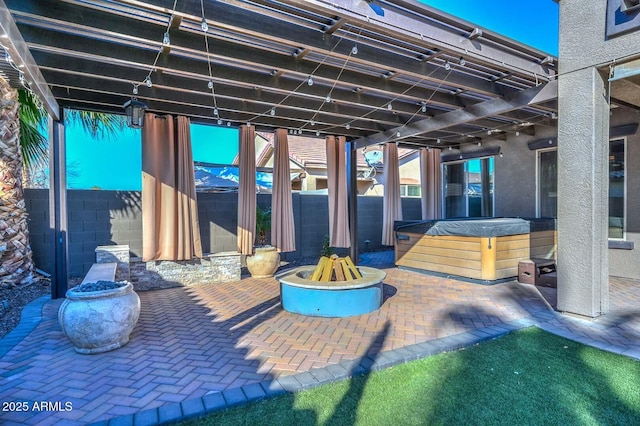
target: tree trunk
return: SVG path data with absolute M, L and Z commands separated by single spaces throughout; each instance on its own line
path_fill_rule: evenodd
M 0 77 L 0 283 L 12 285 L 26 283 L 32 279 L 33 265 L 27 224 L 28 220 L 22 184 L 22 160 L 20 146 L 19 105 L 17 91 L 11 88 L 6 80 Z

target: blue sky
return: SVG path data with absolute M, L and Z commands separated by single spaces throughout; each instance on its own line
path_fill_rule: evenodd
M 419 0 L 420 2 L 436 8 L 485 28 L 506 36 L 556 56 L 558 51 L 558 4 L 552 0 Z
M 119 190 L 141 190 L 141 143 L 139 130 L 126 129 L 116 139 L 107 141 L 95 140 L 83 131 L 81 127 L 72 123 L 67 126 L 67 162 L 71 175 L 68 180 L 68 188 L 87 189 L 95 188 Z M 419 0 L 423 3 L 553 55 L 557 55 L 558 46 L 558 4 L 552 0 Z M 196 125 L 192 125 L 192 139 L 195 161 L 213 162 L 222 164 L 231 162 L 237 151 L 237 144 L 230 143 L 237 140 L 237 129 L 231 128 Z

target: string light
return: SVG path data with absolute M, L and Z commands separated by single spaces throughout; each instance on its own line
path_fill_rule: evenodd
M 171 43 L 169 33 L 168 31 L 164 33 L 163 40 L 162 42 L 164 46 L 169 46 Z
M 400 131 L 399 130 L 396 134 L 397 137 L 400 137 L 401 135 Z
M 460 57 L 460 58 L 459 62 L 460 66 L 465 66 L 466 64 L 466 59 L 465 61 L 464 57 Z
M 215 107 L 214 106 L 213 111 L 214 116 L 219 116 L 219 111 L 217 107 Z
M 427 109 L 427 103 L 423 101 L 422 104 L 422 105 L 421 109 L 422 113 L 426 113 Z
M 218 125 L 221 125 L 222 124 L 222 120 L 220 119 L 218 119 L 217 122 Z
M 152 86 L 152 82 L 150 76 L 147 76 L 145 80 L 145 83 L 148 88 L 151 88 Z
M 205 18 L 203 18 L 201 22 L 201 25 L 202 31 L 207 32 L 209 28 L 208 24 Z
M 350 125 L 348 122 L 345 127 L 348 131 L 350 129 Z
M 316 136 L 319 136 L 320 134 L 320 132 L 318 131 L 316 131 Z
M 209 80 L 207 84 L 208 89 L 211 89 L 209 90 L 213 89 L 214 85 L 213 81 L 211 80 Z
M 441 144 L 441 140 L 439 137 L 436 142 L 438 143 L 436 144 Z
M 270 115 L 272 116 L 275 116 L 276 112 L 275 106 L 274 109 L 273 107 L 270 111 Z
M 391 102 L 389 102 L 387 106 L 388 111 L 389 110 L 392 110 L 393 108 L 393 106 Z
M 312 118 L 310 121 L 310 125 L 313 126 L 315 125 L 315 122 Z
M 314 82 L 312 76 L 309 76 L 307 80 L 307 84 L 310 86 L 313 86 Z
M 135 95 L 139 94 L 138 93 L 138 86 L 139 85 L 135 84 L 134 83 L 132 93 Z
M 447 61 L 446 60 L 444 66 L 445 70 L 449 71 L 451 68 L 451 66 L 449 62 Z
M 353 46 L 351 51 L 352 55 L 357 55 L 358 53 L 358 49 L 357 45 L 355 45 Z
M 325 101 L 326 103 L 330 103 L 331 101 L 331 97 L 329 93 L 326 97 Z
M 515 134 L 516 136 L 520 136 L 520 131 L 516 131 Z

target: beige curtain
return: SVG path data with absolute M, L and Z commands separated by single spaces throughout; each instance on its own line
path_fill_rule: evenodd
M 346 139 L 342 137 L 327 136 L 326 141 L 328 188 L 329 228 L 330 246 L 347 248 L 351 246 L 348 219 L 346 168 Z
M 238 251 L 242 254 L 249 255 L 253 254 L 253 249 L 255 237 L 256 221 L 256 186 L 255 127 L 244 125 L 240 127 L 239 156 L 239 177 L 238 200 L 238 224 L 237 228 L 238 246 Z
M 275 133 L 275 143 L 272 198 L 271 217 L 271 237 L 272 245 L 277 248 L 279 252 L 286 252 L 295 251 L 295 233 L 291 189 L 291 180 L 289 159 L 288 138 L 286 129 L 277 129 Z
M 440 159 L 441 153 L 441 149 L 432 149 L 420 148 L 420 154 L 421 188 L 422 220 L 428 220 L 439 219 L 441 216 L 441 163 Z
M 178 117 L 176 125 L 172 116 L 157 116 L 153 114 L 145 114 L 142 136 L 142 160 L 143 182 L 142 189 L 143 241 L 143 260 L 186 260 L 202 256 L 202 251 L 198 220 L 189 119 L 185 117 Z
M 400 193 L 400 185 L 397 143 L 386 143 L 383 149 L 383 171 L 385 179 L 383 203 L 382 245 L 394 245 L 394 221 L 402 220 L 402 209 Z

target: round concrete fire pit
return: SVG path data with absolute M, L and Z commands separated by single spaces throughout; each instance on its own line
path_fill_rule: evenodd
M 346 281 L 333 281 L 325 282 L 308 280 L 316 266 L 304 266 L 278 277 L 280 282 L 281 300 L 283 309 L 290 312 L 309 316 L 332 317 L 345 317 L 365 314 L 379 309 L 383 301 L 383 283 L 386 273 L 377 269 L 369 267 L 357 267 L 363 278 Z

